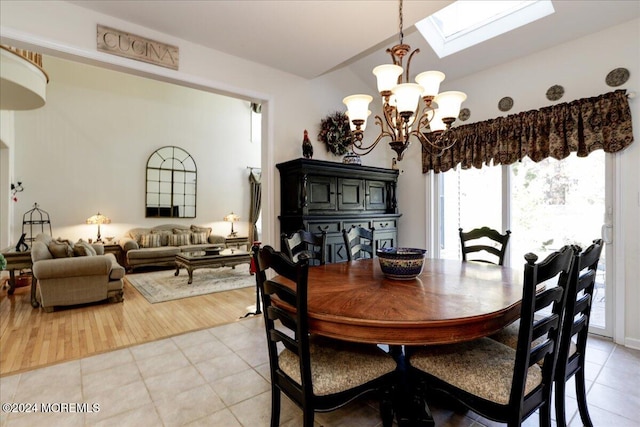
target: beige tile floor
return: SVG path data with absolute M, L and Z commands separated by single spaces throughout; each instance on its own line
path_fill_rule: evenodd
M 270 388 L 268 380 L 268 363 L 262 317 L 238 320 L 234 323 L 44 368 L 0 378 L 0 399 L 3 403 L 53 403 L 50 413 L 0 413 L 0 427 L 28 426 L 186 426 L 257 427 L 269 425 L 270 409 Z M 587 356 L 588 400 L 595 427 L 639 426 L 640 419 L 640 352 L 615 345 L 608 340 L 591 336 Z M 366 398 L 354 402 L 341 410 L 316 415 L 316 426 L 342 426 L 373 427 L 381 425 L 376 402 Z M 431 405 L 438 426 L 489 426 L 498 425 L 471 413 L 459 414 Z M 284 398 L 281 425 L 286 427 L 301 426 L 300 410 Z M 568 400 L 570 426 L 581 426 L 576 410 L 575 392 L 570 390 Z M 62 404 L 84 404 L 97 406 L 94 412 L 79 411 L 82 407 Z M 526 421 L 527 426 L 538 425 L 535 414 Z

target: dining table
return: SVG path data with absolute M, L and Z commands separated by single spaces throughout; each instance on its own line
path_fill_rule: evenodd
M 310 333 L 346 341 L 388 345 L 401 370 L 406 370 L 404 351 L 408 346 L 449 344 L 472 340 L 491 335 L 516 320 L 520 314 L 523 280 L 523 270 L 486 263 L 441 259 L 425 259 L 422 271 L 417 277 L 409 280 L 389 279 L 383 274 L 378 258 L 309 267 L 308 273 L 308 319 Z M 425 414 L 416 415 L 414 411 L 404 416 L 402 425 L 433 425 L 433 420 L 425 403 Z M 293 282 L 279 276 L 276 280 L 294 287 Z M 416 394 L 406 385 L 404 392 Z M 410 397 L 404 396 L 398 401 L 410 401 Z

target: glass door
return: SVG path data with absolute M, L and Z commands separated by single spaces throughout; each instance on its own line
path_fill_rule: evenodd
M 500 167 L 486 166 L 481 169 L 462 170 L 458 168 L 434 176 L 438 198 L 435 203 L 436 233 L 437 244 L 433 253 L 438 258 L 461 259 L 458 227 L 467 230 L 477 227 L 488 226 L 503 232 L 508 229 L 512 232 L 509 243 L 506 264 L 518 268 L 522 267 L 526 252 L 533 252 L 542 259 L 552 252 L 568 244 L 575 244 L 584 249 L 595 239 L 603 237 L 606 244 L 598 267 L 590 327 L 592 332 L 612 337 L 612 311 L 613 293 L 609 283 L 612 275 L 607 273 L 607 259 L 611 259 L 612 220 L 613 162 L 601 149 L 584 158 L 578 158 L 575 153 L 560 161 L 550 158 L 537 163 L 528 158 L 509 166 Z

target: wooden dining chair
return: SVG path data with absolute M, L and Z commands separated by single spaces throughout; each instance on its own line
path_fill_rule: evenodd
M 594 288 L 600 256 L 603 248 L 603 243 L 602 239 L 596 239 L 585 251 L 576 253 L 574 263 L 574 267 L 567 291 L 566 305 L 564 310 L 560 336 L 559 350 L 555 375 L 555 402 L 556 422 L 558 427 L 566 426 L 566 382 L 575 375 L 576 396 L 580 416 L 584 427 L 594 427 L 587 408 L 585 377 L 585 356 L 591 308 L 594 296 Z M 496 340 L 513 348 L 517 348 L 517 340 L 520 322 L 516 321 L 490 338 Z
M 459 232 L 463 261 L 477 261 L 503 265 L 508 243 L 512 231 L 508 230 L 503 234 L 494 229 L 487 227 L 482 227 L 473 229 L 467 232 L 463 232 L 463 228 L 459 228 Z M 474 259 L 468 259 L 468 254 L 475 253 Z M 489 259 L 485 256 L 489 254 Z
M 513 426 L 517 426 L 538 409 L 540 426 L 551 426 L 551 395 L 555 364 L 558 355 L 561 318 L 572 268 L 575 249 L 571 246 L 566 246 L 537 264 L 537 255 L 529 253 L 525 257 L 523 293 L 520 317 L 521 321 L 516 350 L 487 337 L 464 343 L 411 349 L 409 358 L 412 371 L 425 382 L 427 389 L 439 390 L 451 396 L 460 403 L 487 418 Z M 557 286 L 551 286 L 547 280 L 557 280 Z M 545 281 L 545 290 L 539 291 L 538 286 Z M 551 311 L 543 310 L 551 305 Z M 533 347 L 532 341 L 538 341 Z
M 303 253 L 310 261 L 310 265 L 323 265 L 326 261 L 325 255 L 326 239 L 326 232 L 322 231 L 320 235 L 315 234 L 302 229 L 289 235 L 282 233 L 282 250 L 293 262 L 297 262 Z
M 590 316 L 594 293 L 594 288 L 598 265 L 603 247 L 602 239 L 597 239 L 583 252 L 578 255 L 575 261 L 576 267 L 568 291 L 565 313 L 561 330 L 561 339 L 555 377 L 555 399 L 556 421 L 558 427 L 566 426 L 565 394 L 566 390 L 566 382 L 575 375 L 576 397 L 582 424 L 587 427 L 594 427 L 587 408 L 585 377 L 585 356 Z
M 315 412 L 331 411 L 343 406 L 364 393 L 378 391 L 386 397 L 395 380 L 396 361 L 374 345 L 356 344 L 310 335 L 308 322 L 307 299 L 309 261 L 301 254 L 299 262 L 293 263 L 288 257 L 269 246 L 263 248 L 254 247 L 253 254 L 257 271 L 256 278 L 262 297 L 269 358 L 272 395 L 271 427 L 278 427 L 280 416 L 281 392 L 287 396 L 303 410 L 303 427 L 313 427 Z M 393 419 L 391 398 L 385 398 L 381 400 L 380 409 L 384 426 L 391 426 Z M 295 284 L 295 290 L 283 283 L 285 278 Z M 267 270 L 271 270 L 278 277 L 267 279 Z M 292 309 L 283 308 L 282 303 L 288 304 Z M 274 305 L 274 298 L 279 301 L 279 305 Z
M 374 242 L 374 236 L 375 230 L 372 226 L 370 229 L 358 226 L 354 226 L 348 230 L 344 229 L 342 231 L 345 246 L 347 250 L 347 257 L 348 261 L 364 258 L 373 258 L 375 254 Z

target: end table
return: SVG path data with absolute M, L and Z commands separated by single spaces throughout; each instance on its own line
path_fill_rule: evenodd
M 249 242 L 249 240 L 247 236 L 240 236 L 236 237 L 226 237 L 225 240 L 225 247 L 228 248 L 234 247 L 238 249 L 242 246 L 246 246 L 248 252 L 250 251 Z
M 32 263 L 30 252 L 29 250 L 22 252 L 16 252 L 14 248 L 7 248 L 1 251 L 7 262 L 6 268 L 9 272 L 10 276 L 9 281 L 9 287 L 8 294 L 13 295 L 15 288 L 15 270 L 27 269 L 31 269 L 33 264 Z M 36 299 L 37 278 L 32 277 L 31 290 L 31 305 L 36 309 L 39 305 Z

